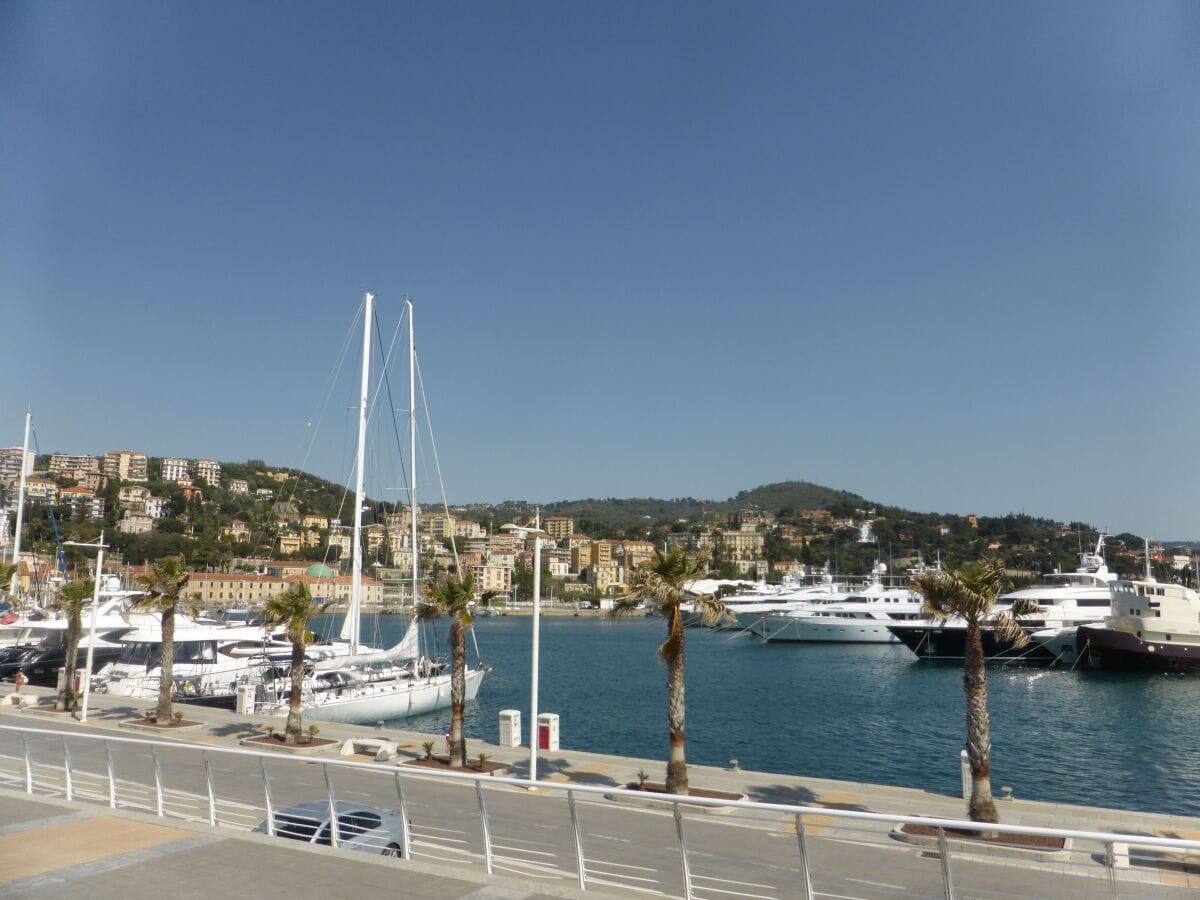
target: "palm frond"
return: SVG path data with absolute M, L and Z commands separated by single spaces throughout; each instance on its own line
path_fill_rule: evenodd
M 53 608 L 69 613 L 82 610 L 83 606 L 94 596 L 95 584 L 93 580 L 70 582 L 63 584 L 58 590 L 51 604 Z
M 1029 634 L 1020 622 L 1005 613 L 997 613 L 992 617 L 991 622 L 996 636 L 1000 641 L 1009 642 L 1016 648 L 1021 648 L 1027 645 L 1031 639 Z
M 701 622 L 706 625 L 712 625 L 720 623 L 726 624 L 735 619 L 728 607 L 721 599 L 711 594 L 703 594 L 694 598 L 692 602 Z
M 977 563 L 965 565 L 955 570 L 935 570 L 919 573 L 910 579 L 910 588 L 924 598 L 924 611 L 929 617 L 943 621 L 955 615 L 969 622 L 979 623 L 989 614 L 1000 589 L 1004 568 L 1002 561 L 989 558 Z
M 610 618 L 618 618 L 632 615 L 643 612 L 643 602 L 638 596 L 632 595 L 629 595 L 616 598 L 612 607 L 607 614 Z

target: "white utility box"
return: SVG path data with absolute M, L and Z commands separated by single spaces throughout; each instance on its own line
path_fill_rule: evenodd
M 256 690 L 256 685 L 252 683 L 238 684 L 236 698 L 236 713 L 243 715 L 251 715 L 255 712 Z
M 543 713 L 538 715 L 538 749 L 543 750 L 555 751 L 559 750 L 559 715 L 552 713 Z
M 499 746 L 506 747 L 521 747 L 521 710 L 509 709 L 499 711 Z

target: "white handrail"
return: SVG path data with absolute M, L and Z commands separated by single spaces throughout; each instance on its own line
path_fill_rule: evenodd
M 936 828 L 975 831 L 985 828 L 988 832 L 1070 838 L 1077 840 L 1200 851 L 1200 841 L 1136 834 L 1077 830 L 996 823 L 982 823 L 964 820 L 739 800 L 655 794 L 653 800 L 660 803 L 724 808 L 895 824 L 918 824 Z M 208 746 L 200 747 L 188 742 L 84 734 L 77 732 L 3 725 L 0 731 L 25 736 L 68 738 L 113 746 L 118 744 L 182 750 L 197 753 L 220 754 L 265 760 L 278 764 L 313 765 L 316 760 L 253 750 Z M 393 770 L 397 776 L 434 781 L 480 782 L 489 787 L 503 785 L 529 790 L 530 780 L 502 776 L 444 771 L 435 772 L 414 767 L 411 771 Z M 646 792 L 621 788 L 539 781 L 532 784 L 548 792 L 617 796 L 646 801 Z M 372 762 L 320 759 L 319 765 L 381 773 L 380 764 Z

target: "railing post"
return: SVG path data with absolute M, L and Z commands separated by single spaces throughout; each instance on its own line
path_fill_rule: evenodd
M 103 743 L 105 753 L 109 790 L 109 802 L 110 808 L 117 808 L 116 789 L 115 766 L 109 741 L 105 740 Z
M 691 876 L 686 841 L 684 822 L 680 805 L 677 801 L 673 803 L 673 809 L 681 857 L 682 872 L 684 880 L 685 898 L 690 900 L 693 896 Z
M 795 822 L 798 844 L 799 856 L 801 868 L 803 897 L 807 900 L 813 900 L 813 890 L 807 850 L 806 832 L 804 827 L 802 814 L 796 813 Z
M 260 765 L 260 772 L 263 784 L 265 806 L 267 821 L 267 834 L 273 837 L 276 833 L 276 828 L 273 810 L 273 803 L 270 786 L 269 778 L 266 767 L 266 762 L 265 758 L 260 757 L 259 761 Z
M 938 846 L 944 885 L 945 896 L 946 900 L 954 900 L 954 892 L 951 872 L 948 846 L 945 835 L 945 829 L 939 825 L 938 830 Z
M 25 768 L 26 793 L 33 794 L 33 777 L 31 755 L 28 739 L 26 734 L 22 732 L 21 736 Z
M 486 872 L 490 875 L 494 873 L 493 851 L 490 830 L 490 824 L 487 812 L 483 793 L 481 780 L 476 780 L 475 784 L 477 797 L 481 818 L 484 843 Z
M 211 763 L 207 750 L 204 750 L 202 755 L 205 772 L 206 783 L 209 805 L 209 822 L 210 826 L 215 826 L 218 824 L 217 820 L 216 801 L 213 777 Z
M 151 748 L 154 769 L 156 801 L 156 813 L 158 817 L 165 817 L 165 810 L 164 791 L 161 764 L 157 747 L 155 746 Z
M 65 791 L 65 799 L 69 801 L 73 799 L 73 778 L 71 764 L 70 750 L 65 735 L 61 740 L 64 759 Z
M 400 773 L 396 771 L 395 776 L 395 781 L 399 805 L 399 810 L 402 820 L 402 852 L 405 859 L 412 859 L 412 840 L 405 794 Z
M 582 831 L 577 809 L 574 791 L 568 790 L 567 794 L 568 804 L 573 826 L 576 854 L 577 870 L 580 890 L 587 890 L 587 879 L 585 859 L 583 850 Z
M 1115 897 L 1119 897 L 1119 889 L 1117 884 L 1116 867 L 1116 859 L 1114 842 L 1110 841 L 1106 841 L 1104 846 L 1105 848 L 1105 864 L 1107 871 L 1107 876 L 1110 896 Z
M 328 763 L 323 763 L 322 766 L 324 778 L 326 784 L 328 804 L 330 813 L 330 835 L 331 847 L 338 848 L 339 830 L 337 818 L 336 801 Z

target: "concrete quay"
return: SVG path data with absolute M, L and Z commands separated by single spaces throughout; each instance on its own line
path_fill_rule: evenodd
M 0 895 L 46 897 L 76 878 L 87 877 L 88 891 L 100 898 L 149 896 L 167 891 L 179 897 L 212 896 L 214 877 L 237 891 L 252 890 L 257 896 L 279 896 L 329 885 L 328 896 L 344 896 L 350 883 L 356 891 L 384 885 L 407 896 L 438 898 L 479 897 L 519 898 L 585 896 L 583 892 L 559 885 L 530 885 L 527 881 L 484 874 L 464 867 L 379 859 L 367 854 L 346 854 L 193 823 L 6 791 L 0 804 Z M 692 765 L 689 776 L 693 787 L 744 794 L 749 800 L 829 809 L 953 819 L 966 818 L 965 802 L 960 798 L 905 788 Z M 1002 822 L 1009 825 L 1130 833 L 1200 841 L 1200 819 L 1016 799 L 999 801 Z M 636 781 L 639 771 L 661 781 L 664 761 L 563 749 L 539 754 L 538 780 L 565 784 L 619 786 Z M 94 694 L 86 725 L 66 716 L 0 706 L 0 724 L 73 730 L 97 735 L 142 736 L 120 726 L 153 704 Z M 284 720 L 180 704 L 188 719 L 202 724 L 170 739 L 206 746 L 237 747 L 244 738 L 281 725 Z M 445 737 L 400 729 L 320 723 L 320 736 L 338 742 L 307 756 L 314 759 L 365 758 L 339 755 L 347 740 L 384 739 L 396 745 L 396 757 L 383 764 L 424 756 L 423 744 L 433 739 L 441 752 Z M 509 765 L 505 776 L 528 777 L 530 751 L 469 739 L 470 756 L 485 752 L 492 761 Z M 1189 869 L 1164 875 L 1161 885 L 1200 891 L 1200 877 Z M 189 885 L 194 877 L 207 887 L 180 890 L 171 873 Z M 593 887 L 586 896 L 605 896 Z M 47 698 L 51 691 L 33 689 Z

